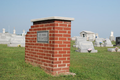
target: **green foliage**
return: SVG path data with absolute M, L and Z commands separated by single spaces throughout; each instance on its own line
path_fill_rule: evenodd
M 40 67 L 33 67 L 32 65 L 28 64 L 26 64 L 24 60 L 25 58 L 25 48 L 23 47 L 7 47 L 7 45 L 0 45 L 0 80 L 48 80 L 46 79 L 53 80 L 120 80 L 120 60 L 120 53 L 118 52 L 108 52 L 106 47 L 96 47 L 94 48 L 98 50 L 98 53 L 83 53 L 75 52 L 76 48 L 72 47 L 72 46 L 74 43 L 74 41 L 71 41 L 71 48 L 70 65 L 70 72 L 76 73 L 76 76 L 67 76 L 61 75 L 63 76 L 54 77 L 50 75 L 45 73 Z
M 113 45 L 116 45 L 116 41 L 111 41 Z

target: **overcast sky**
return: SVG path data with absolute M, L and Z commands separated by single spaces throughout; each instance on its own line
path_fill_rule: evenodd
M 31 19 L 35 19 L 47 17 L 57 16 L 66 17 L 70 17 L 75 19 L 76 20 L 72 21 L 71 32 L 71 36 L 79 36 L 81 31 L 85 30 L 87 31 L 91 31 L 95 33 L 98 33 L 99 37 L 104 38 L 109 38 L 111 31 L 113 31 L 115 37 L 120 36 L 120 0 L 0 0 L 0 33 L 2 33 L 2 29 L 5 28 L 7 32 L 12 33 L 13 33 L 14 26 L 16 30 L 16 34 L 20 34 L 23 32 L 23 28 L 26 32 L 29 31 L 30 27 L 32 24 Z

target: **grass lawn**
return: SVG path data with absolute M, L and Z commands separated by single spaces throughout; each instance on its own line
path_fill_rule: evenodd
M 53 80 L 120 80 L 120 52 L 108 52 L 106 47 L 95 47 L 96 50 L 98 50 L 98 53 L 83 53 L 75 52 L 75 49 L 77 49 L 72 47 L 72 46 L 74 43 L 74 41 L 71 41 L 71 48 L 70 65 L 70 72 L 76 73 L 76 76 L 64 76 L 54 77 L 50 75 L 45 73 L 44 70 L 40 69 L 40 67 L 33 67 L 32 65 L 28 64 L 26 64 L 24 60 L 25 52 L 25 48 L 19 47 L 7 47 L 7 45 L 4 45 L 0 44 L 0 80 L 48 80 L 46 79 Z

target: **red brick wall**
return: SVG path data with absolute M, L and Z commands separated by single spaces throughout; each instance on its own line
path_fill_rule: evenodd
M 35 22 L 33 24 L 29 30 L 29 33 L 28 31 L 26 36 L 25 51 L 25 61 L 34 65 L 38 65 L 44 69 L 45 69 L 45 71 L 52 74 L 53 75 L 62 73 L 69 72 L 70 60 L 70 45 L 71 29 L 71 21 L 64 21 L 53 20 L 49 21 L 45 21 Z M 37 31 L 47 31 L 45 30 L 49 31 L 49 43 L 38 43 L 37 40 Z

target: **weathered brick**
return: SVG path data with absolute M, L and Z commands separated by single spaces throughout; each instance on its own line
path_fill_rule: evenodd
M 46 30 L 52 30 L 54 28 L 52 27 L 47 27 Z
M 59 26 L 66 27 L 67 27 L 67 24 L 59 24 Z
M 67 60 L 70 60 L 70 57 L 67 57 Z
M 50 57 L 51 55 L 52 54 L 47 54 L 45 55 Z
M 68 34 L 71 34 L 71 31 L 68 31 Z
M 62 41 L 52 41 L 52 43 L 55 43 L 62 44 Z
M 71 37 L 71 35 L 69 34 L 63 34 L 63 37 Z
M 63 40 L 62 41 L 67 39 L 65 38 L 61 38 L 63 37 L 59 38 L 59 40 Z
M 48 26 L 58 26 L 58 23 L 52 23 Z
M 52 55 L 52 57 L 62 57 L 62 55 L 60 54 L 56 54 Z
M 58 33 L 58 30 L 50 30 L 52 31 L 48 31 L 51 33 Z
M 50 24 L 48 23 L 48 24 L 43 25 L 46 27 L 50 26 Z
M 66 47 L 66 45 L 64 44 L 59 44 L 59 47 Z
M 47 50 L 51 50 L 53 48 L 48 47 Z
M 63 23 L 63 21 L 53 21 L 56 23 Z
M 66 58 L 59 58 L 59 60 L 66 60 Z
M 62 48 L 54 48 L 54 50 L 62 50 Z
M 69 27 L 65 28 L 63 29 L 65 30 L 71 30 L 71 28 Z
M 63 63 L 70 63 L 70 61 L 63 61 Z
M 53 27 L 53 30 L 63 30 L 63 28 L 61 27 Z
M 49 64 L 50 67 L 57 67 L 57 64 Z
M 70 57 L 70 54 L 63 54 L 63 57 Z
M 61 64 L 61 61 L 54 61 L 51 63 L 56 64 Z
M 58 64 L 58 67 L 65 67 L 67 65 L 65 64 Z
M 67 33 L 67 31 L 61 30 L 60 29 L 59 33 Z
M 53 68 L 52 71 L 60 71 L 62 69 L 60 68 Z
M 39 25 L 39 27 L 44 27 L 44 24 L 40 24 L 42 25 Z
M 66 51 L 59 51 L 60 54 L 66 54 Z
M 69 24 L 71 24 L 71 22 L 65 21 L 64 22 L 64 23 Z
M 54 37 L 62 37 L 62 34 L 53 34 Z
M 61 68 L 61 70 L 69 70 L 69 67 L 64 67 L 66 68 Z
M 70 44 L 70 41 L 63 41 L 63 44 Z
M 66 65 L 69 66 L 70 66 L 70 62 L 69 64 Z
M 70 48 L 63 48 L 63 50 L 70 50 Z

